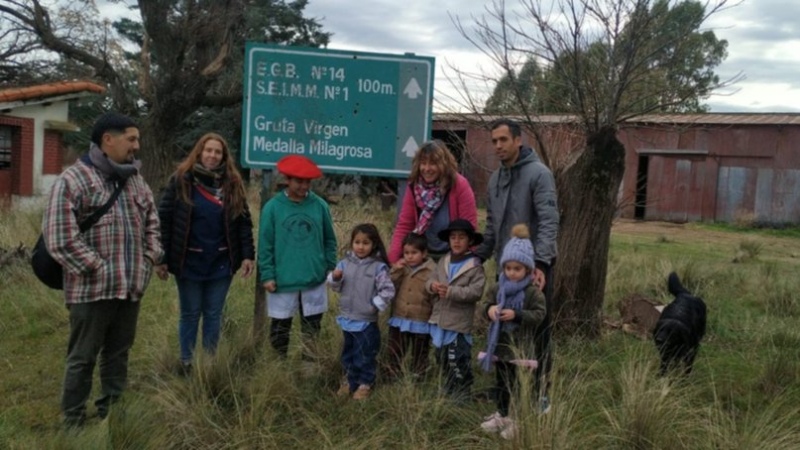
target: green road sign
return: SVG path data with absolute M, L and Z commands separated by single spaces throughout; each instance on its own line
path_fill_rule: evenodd
M 430 137 L 432 95 L 435 60 L 431 57 L 369 53 L 247 43 L 245 63 L 242 150 L 242 166 L 252 168 L 272 168 L 284 155 L 299 154 L 312 158 L 324 171 L 398 177 L 408 176 L 411 160 L 420 144 Z

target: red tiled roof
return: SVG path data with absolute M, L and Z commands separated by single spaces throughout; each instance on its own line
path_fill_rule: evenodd
M 41 98 L 53 97 L 61 95 L 87 91 L 100 94 L 104 93 L 106 89 L 102 86 L 88 81 L 65 81 L 18 88 L 13 88 L 0 90 L 0 102 L 6 102 L 23 101 Z

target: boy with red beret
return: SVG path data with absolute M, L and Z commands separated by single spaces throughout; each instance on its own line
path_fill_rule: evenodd
M 262 209 L 259 227 L 258 267 L 260 272 L 260 281 L 268 293 L 267 314 L 271 319 L 269 336 L 271 344 L 283 358 L 287 355 L 293 316 L 299 311 L 301 315 L 301 329 L 304 340 L 304 360 L 313 362 L 313 356 L 307 351 L 320 332 L 322 315 L 328 308 L 327 289 L 325 283 L 328 272 L 335 269 L 337 245 L 328 204 L 310 190 L 311 180 L 322 176 L 320 169 L 309 159 L 300 155 L 288 155 L 277 163 L 277 171 L 286 177 L 287 187 L 267 202 Z

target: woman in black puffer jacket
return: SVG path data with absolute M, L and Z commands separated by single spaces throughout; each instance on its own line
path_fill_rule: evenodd
M 201 137 L 170 179 L 158 208 L 161 225 L 161 239 L 165 257 L 155 271 L 161 279 L 167 279 L 169 272 L 175 276 L 178 289 L 180 306 L 179 334 L 181 366 L 185 372 L 190 369 L 201 316 L 203 321 L 202 348 L 211 353 L 215 352 L 219 339 L 224 303 L 234 274 L 241 268 L 242 277 L 249 277 L 254 271 L 254 250 L 251 217 L 247 203 L 244 183 L 233 161 L 226 141 L 216 133 L 208 133 Z

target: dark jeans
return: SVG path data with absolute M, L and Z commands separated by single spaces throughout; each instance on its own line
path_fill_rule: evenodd
M 101 396 L 95 403 L 99 417 L 106 417 L 111 404 L 117 400 L 126 386 L 129 351 L 133 344 L 140 306 L 140 302 L 112 299 L 69 305 L 70 329 L 62 402 L 62 409 L 66 424 L 71 425 L 79 425 L 86 419 L 86 403 L 91 393 L 93 372 L 98 355 L 100 356 L 100 368 Z
M 429 334 L 418 334 L 407 332 L 401 332 L 400 328 L 396 327 L 389 327 L 387 350 L 389 360 L 388 365 L 389 372 L 391 376 L 400 376 L 403 371 L 403 360 L 410 349 L 411 357 L 411 370 L 414 375 L 421 377 L 427 372 L 429 363 L 429 351 L 431 338 Z
M 200 281 L 177 278 L 180 308 L 179 331 L 180 355 L 181 361 L 185 363 L 191 362 L 197 338 L 199 323 L 202 316 L 203 323 L 202 344 L 204 349 L 210 353 L 214 353 L 219 341 L 223 310 L 227 294 L 233 277 L 229 276 L 212 280 Z
M 454 342 L 436 349 L 436 360 L 440 367 L 441 374 L 444 378 L 444 389 L 446 394 L 451 397 L 461 399 L 468 399 L 474 379 L 471 368 L 471 355 L 472 347 L 463 334 L 459 334 Z
M 351 392 L 355 391 L 359 385 L 367 385 L 371 386 L 375 383 L 377 368 L 377 357 L 380 347 L 381 336 L 378 324 L 373 322 L 368 325 L 366 329 L 360 332 L 355 332 L 343 331 L 344 343 L 341 358 L 341 362 L 344 368 Z
M 304 346 L 303 351 L 303 360 L 314 360 L 315 356 L 312 350 L 313 343 L 319 335 L 321 330 L 322 313 L 309 316 L 303 316 L 302 298 L 299 302 L 299 308 L 301 319 L 301 332 Z M 281 319 L 272 318 L 270 324 L 270 343 L 278 352 L 280 357 L 287 357 L 293 318 Z
M 517 387 L 518 379 L 518 372 L 519 368 L 513 364 L 505 362 L 497 362 L 495 371 L 496 385 L 496 402 L 498 410 L 503 417 L 507 417 L 509 414 L 512 392 L 513 393 Z
M 535 350 L 539 364 L 534 375 L 534 387 L 535 391 L 539 397 L 547 395 L 549 390 L 550 382 L 549 378 L 552 367 L 553 349 L 551 338 L 551 319 L 553 288 L 553 267 L 556 265 L 554 260 L 549 269 L 545 271 L 546 282 L 544 292 L 546 303 L 546 314 L 544 320 L 535 332 Z

